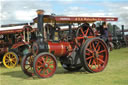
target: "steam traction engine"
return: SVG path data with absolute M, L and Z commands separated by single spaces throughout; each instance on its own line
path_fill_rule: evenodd
M 18 63 L 18 62 L 21 58 L 25 52 L 25 50 L 29 48 L 29 44 L 33 41 L 32 38 L 30 38 L 32 34 L 34 35 L 35 33 L 33 32 L 37 30 L 33 29 L 31 28 L 33 27 L 26 25 L 24 26 L 10 27 L 12 25 L 1 25 L 4 27 L 0 29 L 0 61 L 2 61 L 5 67 L 8 68 L 14 68 Z
M 39 10 L 36 12 L 38 13 L 38 17 L 34 19 L 35 23 L 36 21 L 38 26 L 38 31 L 37 40 L 33 43 L 32 47 L 32 51 L 23 58 L 21 66 L 24 73 L 29 76 L 33 76 L 35 74 L 39 77 L 44 78 L 51 77 L 55 72 L 57 67 L 57 63 L 56 58 L 59 58 L 60 62 L 64 69 L 68 70 L 69 71 L 77 71 L 84 67 L 87 71 L 92 73 L 97 72 L 103 71 L 107 64 L 109 55 L 107 46 L 105 42 L 101 39 L 97 37 L 95 37 L 95 35 L 93 31 L 87 22 L 104 21 L 115 21 L 118 19 L 116 18 L 111 18 L 85 17 L 73 17 L 61 16 L 43 15 L 45 11 Z M 62 24 L 60 23 L 68 23 L 69 25 L 69 29 L 67 34 L 62 31 L 61 30 L 58 25 L 58 24 Z M 83 24 L 79 24 L 79 25 L 76 30 L 71 30 L 73 29 L 71 25 L 71 23 L 85 23 Z M 43 28 L 43 26 L 45 22 L 45 26 Z M 52 24 L 47 24 L 47 23 L 51 23 Z

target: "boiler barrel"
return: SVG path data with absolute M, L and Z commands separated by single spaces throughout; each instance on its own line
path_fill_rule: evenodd
M 54 42 L 48 42 L 48 48 L 50 53 L 54 54 L 54 55 L 59 57 L 62 56 L 66 56 L 72 49 L 72 48 L 69 42 L 58 42 L 60 43 L 56 42 L 58 43 Z

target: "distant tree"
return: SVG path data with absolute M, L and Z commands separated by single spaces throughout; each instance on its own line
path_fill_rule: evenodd
M 100 22 L 96 22 L 96 27 L 100 27 L 101 23 Z
M 116 25 L 115 24 L 116 28 L 116 29 L 120 30 L 120 28 Z
M 108 23 L 108 28 L 110 29 L 108 29 L 112 34 L 113 30 L 113 25 L 110 23 Z M 115 26 L 115 30 L 118 31 L 121 29 L 116 25 Z
M 108 29 L 112 34 L 113 32 L 113 24 L 109 23 L 108 24 Z M 102 26 L 102 22 L 96 22 L 95 25 L 96 23 L 96 27 L 100 27 L 101 24 Z M 115 27 L 116 31 L 119 31 L 120 29 L 116 24 Z
M 108 29 L 112 34 L 113 30 L 113 25 L 110 23 L 108 23 Z

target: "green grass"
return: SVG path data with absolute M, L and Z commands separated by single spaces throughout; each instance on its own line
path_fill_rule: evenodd
M 120 48 L 122 49 L 114 50 L 111 53 L 110 51 L 109 62 L 106 68 L 103 72 L 95 73 L 90 73 L 84 72 L 84 69 L 82 69 L 78 72 L 69 72 L 65 70 L 59 65 L 56 73 L 53 77 L 45 79 L 40 79 L 36 77 L 29 77 L 24 74 L 21 70 L 20 66 L 17 67 L 13 69 L 8 69 L 1 66 L 0 69 L 0 85 L 128 85 L 128 48 Z

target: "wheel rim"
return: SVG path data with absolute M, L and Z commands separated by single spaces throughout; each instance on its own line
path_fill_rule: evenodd
M 84 54 L 85 52 L 85 58 L 86 64 L 89 69 L 90 70 L 94 72 L 99 72 L 103 70 L 104 70 L 105 66 L 106 67 L 108 60 L 108 50 L 105 44 L 102 40 L 97 39 L 92 41 L 91 41 L 85 49 Z
M 92 29 L 89 27 L 86 28 L 86 29 L 80 26 L 77 31 L 76 35 L 76 39 L 75 40 L 76 44 L 80 47 L 80 46 L 84 41 L 85 43 L 85 39 L 88 38 L 93 38 L 94 37 L 94 33 Z
M 22 63 L 22 69 L 26 75 L 31 76 L 35 75 L 34 74 L 33 67 L 34 56 L 31 54 L 28 55 L 24 57 L 26 58 L 23 58 Z
M 56 62 L 51 55 L 46 54 L 44 55 L 39 56 L 35 63 L 35 70 L 38 75 L 43 78 L 46 78 L 51 76 L 55 73 L 57 65 L 56 67 L 57 62 L 56 64 Z
M 18 60 L 17 59 L 17 55 L 16 54 L 12 52 L 9 52 L 5 54 L 3 58 L 3 63 L 5 67 L 10 68 L 14 68 L 17 64 Z

